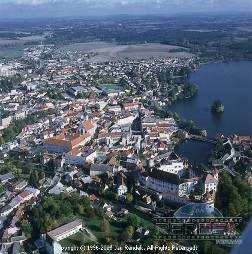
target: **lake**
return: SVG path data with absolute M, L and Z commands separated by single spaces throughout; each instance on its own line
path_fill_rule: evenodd
M 191 74 L 190 79 L 191 83 L 196 83 L 199 87 L 198 95 L 187 101 L 178 103 L 170 107 L 170 110 L 174 111 L 184 118 L 193 120 L 199 126 L 206 129 L 210 138 L 214 137 L 219 133 L 226 135 L 236 134 L 243 135 L 252 135 L 252 62 L 246 61 L 239 61 L 241 62 L 219 63 L 213 63 L 205 65 Z M 179 148 L 178 152 L 193 161 L 198 157 L 203 156 L 202 153 L 207 155 L 208 154 L 209 145 L 192 142 L 186 142 Z M 224 103 L 225 111 L 220 117 L 214 116 L 211 112 L 211 106 L 214 100 L 219 99 Z M 208 160 L 201 157 L 200 162 Z

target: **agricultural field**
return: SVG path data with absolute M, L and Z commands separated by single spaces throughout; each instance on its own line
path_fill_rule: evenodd
M 64 46 L 59 49 L 61 51 L 75 52 L 76 51 L 84 53 L 94 53 L 94 56 L 91 56 L 89 59 L 90 62 L 101 62 L 121 60 L 128 59 L 140 59 L 159 58 L 176 57 L 183 58 L 187 58 L 192 57 L 192 54 L 187 52 L 187 48 L 177 47 L 179 46 L 168 45 L 157 43 L 136 44 L 128 45 L 118 45 L 113 43 L 97 42 L 92 42 L 88 43 L 78 43 Z

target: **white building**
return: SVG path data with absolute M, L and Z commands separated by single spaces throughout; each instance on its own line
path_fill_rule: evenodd
M 185 170 L 185 166 L 183 162 L 184 161 L 178 160 L 166 160 L 168 161 L 163 161 L 161 165 L 160 165 L 158 169 L 162 171 L 164 171 L 170 173 L 175 174 L 181 177 L 183 174 Z
M 118 190 L 117 188 L 118 196 L 122 196 L 127 193 L 128 190 L 126 185 L 122 184 L 118 187 Z
M 1 62 L 0 67 L 0 76 L 7 76 L 5 77 L 11 76 L 16 74 L 18 72 L 15 69 L 16 66 L 11 64 L 2 64 Z
M 117 126 L 132 125 L 133 121 L 137 118 L 138 115 L 137 114 L 135 115 L 130 115 L 132 116 L 122 118 L 117 121 L 115 125 Z
M 61 226 L 47 233 L 48 236 L 53 240 L 58 242 L 77 233 L 78 232 L 82 229 L 83 229 L 83 221 L 79 219 L 78 219 L 66 224 Z
M 11 172 L 1 175 L 0 176 L 0 183 L 4 184 L 10 180 L 15 178 L 13 174 Z
M 143 172 L 139 174 L 139 178 L 140 186 L 151 191 L 156 194 L 160 195 L 166 200 L 179 203 L 185 203 L 189 202 L 189 201 L 186 194 L 185 196 L 185 188 L 191 190 L 191 185 L 187 183 L 189 182 L 180 179 L 178 175 L 174 174 L 168 172 L 155 169 L 151 170 L 153 171 Z
M 205 180 L 205 192 L 209 192 L 211 191 L 216 192 L 218 184 L 218 173 L 213 173 L 215 174 L 207 174 Z
M 69 89 L 69 93 L 74 96 L 78 96 L 76 95 L 83 93 L 87 93 L 88 91 L 88 89 L 82 86 L 74 86 L 76 87 L 72 87 Z
M 121 107 L 118 105 L 112 105 L 114 106 L 109 106 L 108 109 L 109 112 L 120 113 L 121 111 Z
M 94 163 L 94 162 L 97 157 L 97 152 L 92 150 L 84 152 L 81 149 L 77 148 L 72 150 L 71 151 L 64 155 L 66 165 L 67 164 L 81 166 L 85 165 L 83 164 L 86 163 Z
M 12 121 L 12 117 L 11 116 L 7 116 L 9 117 L 1 118 L 0 123 L 0 130 L 7 128 L 11 123 Z

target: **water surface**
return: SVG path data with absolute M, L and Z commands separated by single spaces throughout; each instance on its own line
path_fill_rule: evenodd
M 236 134 L 245 135 L 252 135 L 252 62 L 246 61 L 240 61 L 242 62 L 221 63 L 204 65 L 198 70 L 191 74 L 190 81 L 199 85 L 199 91 L 197 96 L 188 101 L 181 102 L 171 107 L 171 110 L 175 111 L 184 118 L 193 120 L 201 127 L 207 130 L 210 137 L 214 137 L 217 133 L 222 133 L 226 135 Z M 220 99 L 224 104 L 225 108 L 225 112 L 219 117 L 214 116 L 211 112 L 211 106 L 216 99 Z
M 199 87 L 198 95 L 190 100 L 173 105 L 170 109 L 186 119 L 190 119 L 196 122 L 196 124 L 202 128 L 206 129 L 210 138 L 214 137 L 219 133 L 226 135 L 238 134 L 239 135 L 252 135 L 252 62 L 246 61 L 240 61 L 242 62 L 220 63 L 216 63 L 204 65 L 198 70 L 192 73 L 190 77 L 190 81 L 197 84 Z M 190 141 L 182 144 L 178 150 L 178 153 L 186 157 L 193 162 L 206 163 L 210 153 L 211 145 L 198 142 Z M 223 103 L 225 107 L 225 111 L 220 117 L 216 116 L 211 113 L 211 107 L 215 99 L 220 99 Z

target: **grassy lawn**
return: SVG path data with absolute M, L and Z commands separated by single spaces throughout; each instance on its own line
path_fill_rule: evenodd
M 106 90 L 104 91 L 111 92 L 118 91 L 122 91 L 120 86 L 119 86 L 116 84 L 103 84 L 102 87 Z
M 91 241 L 89 235 L 85 232 L 81 231 L 61 241 L 60 243 L 63 247 L 66 246 L 80 246 Z M 96 237 L 98 242 L 104 242 L 105 238 L 105 235 L 103 231 L 102 233 L 100 229 L 100 225 L 103 218 L 97 217 L 94 218 L 84 219 L 84 220 L 87 226 L 88 230 L 90 230 L 92 234 Z M 122 226 L 119 224 L 121 223 L 113 222 L 111 223 L 110 224 L 110 234 L 114 239 L 118 238 L 122 231 Z
M 82 243 L 88 242 L 88 238 L 86 234 L 85 233 L 80 231 L 80 232 L 77 233 L 61 241 L 60 242 L 61 246 L 65 247 L 68 246 L 80 246 L 84 244 Z
M 2 185 L 0 185 L 0 195 L 4 193 L 5 191 L 5 187 Z
M 86 221 L 87 226 L 91 231 L 97 238 L 99 242 L 102 241 L 104 241 L 106 235 L 100 229 L 100 227 L 102 219 L 103 218 L 97 217 L 93 218 L 91 218 Z M 117 239 L 120 234 L 121 234 L 122 230 L 123 229 L 121 224 L 117 222 L 110 222 L 110 226 L 109 228 L 110 234 L 113 238 Z
M 96 237 L 96 241 L 100 243 L 104 243 L 108 235 L 117 242 L 119 241 L 120 243 L 120 236 L 124 230 L 124 226 L 122 222 L 116 221 L 110 221 L 109 224 L 109 233 L 107 234 L 101 231 L 101 224 L 103 217 L 94 216 L 96 217 L 88 218 L 82 218 L 88 230 Z M 94 239 L 90 240 L 90 236 L 87 232 L 83 232 L 81 231 L 68 238 L 61 241 L 60 244 L 63 246 L 80 246 L 84 244 L 89 242 L 94 241 Z M 149 228 L 154 225 L 150 221 L 140 217 L 136 210 L 135 214 L 139 217 L 140 225 L 146 228 Z

